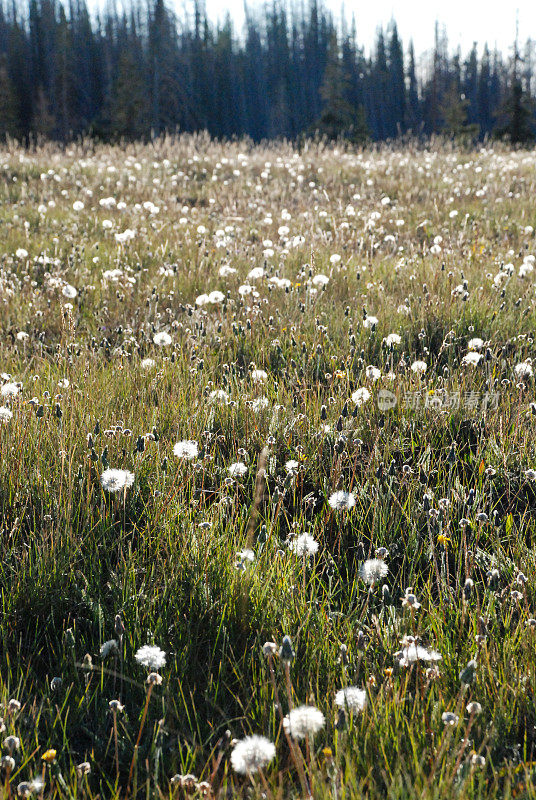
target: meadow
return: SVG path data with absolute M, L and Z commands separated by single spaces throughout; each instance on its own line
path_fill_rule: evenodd
M 118 147 L 83 141 L 67 147 L 3 145 L 0 155 L 0 498 L 1 512 L 0 783 L 5 798 L 332 798 L 411 799 L 536 797 L 536 556 L 535 365 L 536 153 L 489 143 L 472 150 L 439 142 L 357 150 L 340 146 L 215 142 L 200 134 Z

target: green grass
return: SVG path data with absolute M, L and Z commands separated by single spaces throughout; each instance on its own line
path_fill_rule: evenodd
M 1 589 L 0 696 L 6 732 L 21 739 L 13 764 L 3 760 L 1 781 L 6 798 L 23 782 L 44 775 L 43 797 L 239 796 L 406 799 L 534 797 L 536 726 L 533 618 L 536 614 L 536 484 L 526 471 L 535 468 L 534 378 L 517 374 L 514 367 L 535 357 L 535 273 L 520 267 L 534 249 L 535 155 L 492 147 L 470 152 L 439 143 L 356 152 L 316 145 L 295 152 L 289 144 L 212 143 L 205 137 L 184 137 L 122 148 L 80 144 L 61 151 L 50 145 L 29 152 L 10 145 L 0 154 L 2 247 L 0 257 L 0 367 L 22 385 L 16 397 L 1 400 L 14 414 L 0 429 Z M 232 741 L 256 732 L 276 743 L 276 756 L 260 775 L 240 776 L 231 768 Z M 326 723 L 310 743 L 288 743 L 274 693 L 274 682 L 283 714 L 303 703 L 318 706 Z M 160 683 L 150 688 L 134 654 L 147 643 L 167 652 Z M 363 712 L 339 714 L 334 694 L 348 684 L 367 689 L 367 705 Z M 399 664 L 405 635 L 442 655 L 437 663 Z M 384 546 L 388 574 L 370 589 L 361 577 L 360 566 Z M 117 494 L 104 491 L 99 478 L 107 467 L 133 472 L 133 486 Z M 264 642 L 281 643 L 289 635 L 296 653 L 286 677 L 284 660 L 263 656 Z M 294 555 L 288 542 L 307 531 L 320 546 L 311 559 Z M 339 489 L 352 492 L 356 503 L 348 512 L 331 509 L 328 498 Z M 172 446 L 183 439 L 198 442 L 197 458 L 178 460 Z M 462 361 L 473 337 L 484 340 L 476 367 Z M 378 408 L 379 389 L 393 391 L 398 402 L 391 411 Z M 196 306 L 198 295 L 222 291 L 223 303 Z M 410 586 L 421 606 L 414 610 L 401 602 Z M 100 647 L 115 638 L 118 652 L 102 660 Z M 475 659 L 474 680 L 466 686 L 459 675 Z M 350 396 L 362 386 L 371 396 L 360 406 Z M 231 478 L 229 465 L 244 462 L 245 475 Z M 434 407 L 444 391 L 460 403 Z M 136 231 L 130 243 L 118 244 L 115 233 Z M 154 335 L 169 332 L 171 344 L 158 347 Z M 110 196 L 125 207 L 102 207 L 98 201 Z M 190 790 L 172 777 L 194 774 Z M 410 368 L 419 359 L 428 365 L 421 377 Z M 482 705 L 472 719 L 465 708 L 471 700 Z M 445 711 L 458 715 L 455 726 L 444 725 Z M 378 382 L 366 375 L 371 364 L 382 372 Z M 401 337 L 393 348 L 382 341 L 392 332 Z M 125 706 L 113 722 L 111 699 Z M 268 374 L 261 384 L 251 378 L 255 368 Z M 88 761 L 91 772 L 80 777 L 76 765 Z M 325 287 L 311 281 L 319 273 L 330 278 Z M 41 760 L 47 748 L 57 752 L 50 764 Z M 298 474 L 288 474 L 286 462 L 298 461 Z M 260 279 L 246 277 L 257 266 L 266 272 Z M 76 297 L 62 295 L 65 285 L 76 287 Z M 289 279 L 287 289 L 277 286 L 272 277 Z

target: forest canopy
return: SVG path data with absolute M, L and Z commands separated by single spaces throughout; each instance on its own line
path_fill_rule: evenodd
M 162 0 L 118 12 L 113 3 L 92 16 L 83 0 L 30 0 L 26 3 L 0 5 L 0 135 L 28 142 L 37 137 L 66 141 L 87 134 L 105 140 L 148 139 L 166 132 L 208 131 L 214 137 L 286 138 L 295 140 L 310 134 L 359 142 L 388 140 L 407 134 L 424 137 L 435 134 L 475 140 L 498 134 L 515 142 L 531 141 L 534 131 L 534 43 L 530 40 L 506 55 L 475 44 L 469 53 L 450 52 L 446 33 L 436 25 L 434 48 L 417 58 L 412 43 L 403 44 L 394 21 L 384 30 L 380 28 L 370 54 L 364 53 L 355 19 L 337 24 L 330 12 L 315 0 L 306 7 L 272 2 L 256 13 L 246 12 L 244 32 L 236 32 L 229 16 L 222 24 L 212 24 L 199 3 L 180 19 Z

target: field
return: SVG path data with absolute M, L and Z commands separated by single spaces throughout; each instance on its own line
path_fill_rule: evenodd
M 536 153 L 489 145 L 471 151 L 440 143 L 363 150 L 310 145 L 217 143 L 199 135 L 119 148 L 83 142 L 66 148 L 5 146 L 0 153 L 1 245 L 0 298 L 0 494 L 2 531 L 0 689 L 3 723 L 0 784 L 6 797 L 111 798 L 374 798 L 527 798 L 536 796 L 536 624 L 535 301 Z

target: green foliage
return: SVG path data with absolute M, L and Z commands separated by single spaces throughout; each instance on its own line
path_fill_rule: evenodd
M 202 135 L 112 146 L 84 140 L 65 149 L 42 143 L 27 151 L 8 144 L 1 151 L 0 218 L 2 222 L 0 436 L 1 601 L 0 693 L 5 727 L 2 777 L 4 795 L 14 797 L 19 783 L 45 777 L 31 789 L 44 798 L 279 797 L 450 799 L 534 796 L 536 471 L 534 384 L 534 153 L 500 145 L 468 151 L 454 144 L 358 149 L 347 143 L 305 142 L 299 152 L 288 144 L 217 143 Z M 232 739 L 261 734 L 275 744 L 276 756 L 259 774 L 243 775 L 231 765 Z M 326 720 L 308 741 L 289 739 L 281 717 L 302 704 L 316 705 Z M 108 468 L 126 471 L 133 480 L 116 493 L 103 475 Z M 147 644 L 163 649 L 167 663 L 140 663 L 139 650 Z M 353 712 L 338 693 L 353 686 L 364 692 Z

